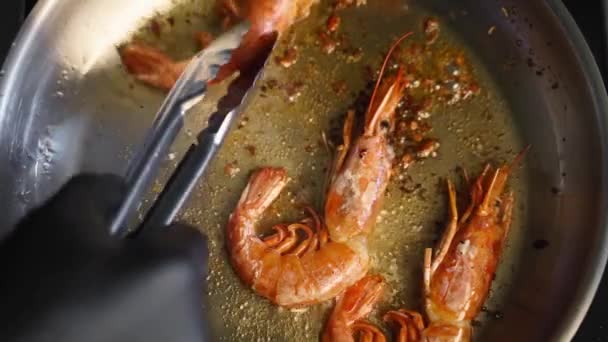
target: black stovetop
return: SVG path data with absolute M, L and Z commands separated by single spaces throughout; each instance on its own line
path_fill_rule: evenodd
M 608 79 L 606 59 L 607 53 L 607 38 L 602 0 L 563 0 L 581 29 L 598 63 L 606 84 Z M 599 290 L 591 307 L 581 327 L 574 340 L 576 342 L 608 342 L 608 275 L 604 274 Z M 11 1 L 0 1 L 0 14 L 2 14 L 2 30 L 0 30 L 0 60 L 4 57 L 10 46 L 13 38 L 22 20 L 32 7 L 36 0 L 13 0 Z

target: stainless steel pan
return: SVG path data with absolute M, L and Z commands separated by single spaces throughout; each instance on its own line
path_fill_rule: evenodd
M 371 9 L 360 16 L 375 22 L 377 36 L 385 35 L 387 43 L 396 33 L 381 24 L 388 21 L 401 26 L 400 17 L 405 8 L 417 6 L 447 22 L 455 36 L 474 52 L 506 100 L 523 141 L 533 146 L 525 187 L 526 218 L 521 224 L 525 241 L 519 253 L 517 267 L 501 308 L 504 318 L 484 325 L 483 340 L 512 341 L 569 340 L 575 333 L 589 306 L 599 282 L 608 254 L 608 221 L 607 117 L 608 101 L 597 67 L 579 31 L 561 3 L 555 0 L 509 1 L 379 1 L 369 0 Z M 169 0 L 127 1 L 121 0 L 45 0 L 39 2 L 23 27 L 4 66 L 0 88 L 0 200 L 5 209 L 0 227 L 5 233 L 24 212 L 44 199 L 72 174 L 83 171 L 123 172 L 132 146 L 139 143 L 162 98 L 162 94 L 134 84 L 119 67 L 116 46 L 124 42 L 153 15 L 170 11 L 176 4 Z M 209 22 L 204 14 L 211 10 L 212 1 L 200 1 L 191 22 L 204 28 Z M 188 40 L 192 27 L 176 25 L 174 41 Z M 551 244 L 541 252 L 531 247 L 532 240 L 547 239 Z M 260 132 L 281 134 L 273 128 L 258 126 Z M 196 223 L 207 223 L 206 217 L 197 217 Z M 242 188 L 244 176 L 233 189 Z M 308 107 L 303 106 L 295 106 L 294 112 Z M 185 135 L 182 146 L 186 146 L 189 138 Z

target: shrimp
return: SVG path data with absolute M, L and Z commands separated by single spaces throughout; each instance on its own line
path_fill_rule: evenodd
M 369 268 L 367 237 L 375 221 L 381 199 L 386 188 L 394 155 L 385 135 L 384 122 L 391 125 L 396 107 L 402 96 L 405 86 L 403 71 L 399 71 L 395 79 L 389 82 L 382 82 L 381 78 L 388 61 L 395 48 L 408 34 L 394 44 L 387 56 L 378 82 L 370 103 L 364 133 L 351 147 L 350 140 L 354 117 L 353 111 L 349 113 L 344 128 L 344 144 L 340 147 L 330 178 L 327 203 L 325 207 L 325 226 L 314 210 L 309 210 L 311 217 L 303 222 L 272 227 L 276 233 L 261 240 L 256 234 L 255 226 L 261 215 L 277 197 L 286 184 L 287 175 L 283 168 L 263 168 L 253 174 L 228 222 L 227 229 L 228 248 L 233 267 L 243 282 L 252 287 L 254 291 L 278 305 L 286 307 L 300 307 L 310 305 L 333 298 L 363 277 Z M 306 235 L 305 240 L 298 242 L 298 235 Z M 349 230 L 351 222 L 357 226 Z
M 131 43 L 122 48 L 120 52 L 122 61 L 128 72 L 133 75 L 136 79 L 153 87 L 161 89 L 165 91 L 169 91 L 177 81 L 185 69 L 189 61 L 176 62 L 165 54 L 154 48 L 141 43 Z
M 259 53 L 265 51 L 270 37 L 276 33 L 280 35 L 288 29 L 295 22 L 308 16 L 311 8 L 318 0 L 219 0 L 219 8 L 226 21 L 226 26 L 240 19 L 248 19 L 251 23 L 251 27 L 244 37 L 239 47 L 234 51 L 230 61 L 220 69 L 214 83 L 219 82 L 229 77 L 237 71 L 245 71 L 257 61 Z M 174 60 L 165 53 L 154 47 L 140 43 L 131 43 L 120 49 L 121 59 L 127 70 L 131 74 L 138 80 L 150 86 L 166 91 L 170 90 L 186 67 L 190 59 L 179 61 Z M 200 41 L 200 34 L 196 37 Z M 202 44 L 202 49 L 207 44 Z
M 344 243 L 328 241 L 327 234 L 322 232 L 319 226 L 316 235 L 305 222 L 286 226 L 280 225 L 272 228 L 278 233 L 263 240 L 256 236 L 255 225 L 263 213 L 278 196 L 287 183 L 287 175 L 285 170 L 280 168 L 263 168 L 253 174 L 229 220 L 227 228 L 227 243 L 232 264 L 240 279 L 260 295 L 283 307 L 301 307 L 318 303 L 335 297 L 347 287 L 355 283 L 367 273 L 369 262 L 366 238 L 354 238 Z M 301 244 L 297 245 L 297 231 L 308 233 L 307 239 Z M 321 221 L 313 215 L 316 222 Z
M 361 320 L 369 314 L 375 304 L 382 296 L 385 285 L 384 279 L 378 275 L 370 275 L 361 279 L 338 297 L 337 302 L 330 317 L 327 322 L 321 340 L 324 342 L 355 342 L 354 335 L 359 333 L 364 341 L 386 342 L 386 339 L 381 331 L 373 325 Z
M 225 13 L 229 13 L 229 18 L 233 18 L 244 17 L 250 21 L 251 25 L 250 29 L 243 38 L 240 46 L 234 51 L 230 61 L 220 69 L 214 82 L 222 81 L 237 71 L 245 71 L 254 63 L 257 55 L 266 48 L 266 37 L 270 36 L 276 33 L 280 36 L 290 27 L 296 22 L 309 16 L 311 7 L 320 1 L 318 0 L 221 0 L 220 6 L 223 8 Z
M 359 234 L 369 234 L 376 221 L 391 174 L 395 154 L 388 141 L 387 132 L 393 125 L 395 111 L 404 94 L 407 82 L 404 76 L 403 68 L 399 68 L 395 78 L 383 81 L 382 78 L 391 55 L 400 42 L 406 38 L 412 33 L 406 33 L 390 48 L 383 65 L 366 114 L 364 132 L 351 146 L 350 139 L 354 114 L 352 110 L 347 117 L 343 135 L 343 144 L 340 148 L 334 167 L 334 173 L 328 191 L 325 206 L 325 217 L 330 234 L 335 241 L 346 241 Z
M 425 250 L 424 261 L 424 282 L 425 309 L 429 324 L 425 329 L 421 315 L 414 312 L 402 310 L 388 312 L 385 316 L 386 321 L 397 323 L 400 327 L 398 341 L 471 341 L 471 321 L 476 317 L 488 295 L 511 224 L 514 201 L 514 193 L 503 194 L 509 175 L 526 153 L 524 149 L 510 165 L 500 167 L 495 170 L 488 165 L 473 184 L 470 191 L 471 201 L 463 214 L 459 219 L 456 203 L 456 194 L 453 184 L 448 181 L 450 220 L 434 254 L 431 248 Z

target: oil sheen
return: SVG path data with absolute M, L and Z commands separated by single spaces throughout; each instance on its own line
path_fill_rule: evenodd
M 280 56 L 287 47 L 297 46 L 297 63 L 287 69 L 274 62 L 270 62 L 261 84 L 263 88 L 234 128 L 210 171 L 200 185 L 182 218 L 199 228 L 210 240 L 207 312 L 214 341 L 317 341 L 333 302 L 327 302 L 302 310 L 292 311 L 276 307 L 242 284 L 231 268 L 225 247 L 225 225 L 252 171 L 262 166 L 279 166 L 287 169 L 291 181 L 258 227 L 261 234 L 274 223 L 289 223 L 306 217 L 301 205 L 310 205 L 322 211 L 324 177 L 331 158 L 321 139 L 353 104 L 356 96 L 372 80 L 364 73 L 367 66 L 377 71 L 390 43 L 404 32 L 413 31 L 414 35 L 405 45 L 423 41 L 422 22 L 432 14 L 410 3 L 406 5 L 399 1 L 368 1 L 367 7 L 346 9 L 338 13 L 342 20 L 340 30 L 352 46 L 362 48 L 362 53 L 356 60 L 337 53 L 329 55 L 322 53 L 317 42 L 318 33 L 328 15 L 328 4 L 324 2 L 315 8 L 309 18 L 297 24 L 283 39 L 275 54 Z M 444 228 L 447 217 L 447 177 L 459 184 L 461 207 L 467 197 L 459 167 L 471 174 L 477 174 L 487 162 L 502 163 L 509 161 L 525 144 L 520 138 L 507 101 L 498 90 L 486 68 L 466 46 L 466 38 L 451 32 L 449 18 L 439 18 L 441 37 L 435 44 L 436 48 L 454 47 L 463 50 L 481 89 L 479 94 L 456 104 L 434 106 L 429 121 L 433 128 L 431 134 L 442 143 L 436 156 L 414 164 L 406 172 L 397 174 L 389 187 L 381 214 L 371 238 L 372 272 L 383 274 L 389 285 L 385 298 L 369 319 L 387 329 L 379 319 L 381 313 L 394 308 L 421 309 L 421 294 L 423 249 L 434 245 Z M 160 37 L 154 37 L 147 26 L 135 35 L 161 47 L 176 57 L 185 57 L 196 50 L 191 36 L 196 29 L 219 32 L 218 22 L 208 1 L 195 0 L 177 4 L 172 13 L 162 14 L 157 20 L 172 23 Z M 516 195 L 515 218 L 490 297 L 486 303 L 487 311 L 480 314 L 475 323 L 477 336 L 487 324 L 496 324 L 496 317 L 510 285 L 522 244 L 522 225 L 525 220 L 525 169 L 519 169 L 509 183 Z M 189 116 L 185 134 L 177 143 L 174 153 L 178 159 L 192 140 L 192 134 L 202 127 L 213 108 L 211 100 L 200 106 Z M 336 92 L 335 81 L 344 81 L 346 92 Z M 405 177 L 413 190 L 404 192 L 400 185 Z M 174 162 L 167 162 L 165 174 L 174 166 Z

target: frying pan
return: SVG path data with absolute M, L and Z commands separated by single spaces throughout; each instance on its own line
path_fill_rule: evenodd
M 507 1 L 457 1 L 428 0 L 420 3 L 429 11 L 443 19 L 466 14 L 467 19 L 450 21 L 452 28 L 485 64 L 515 114 L 515 121 L 525 141 L 534 147 L 528 162 L 530 169 L 526 205 L 529 214 L 524 228 L 530 237 L 546 237 L 552 244 L 541 253 L 529 248 L 522 251 L 521 264 L 503 307 L 504 318 L 486 327 L 485 339 L 495 341 L 569 340 L 573 337 L 593 298 L 608 256 L 607 122 L 607 97 L 597 67 L 582 36 L 559 0 Z M 118 72 L 116 46 L 126 41 L 131 33 L 147 23 L 145 19 L 169 10 L 175 2 L 168 0 L 129 1 L 117 0 L 45 0 L 38 3 L 24 25 L 4 65 L 0 90 L 0 200 L 5 209 L 0 229 L 6 233 L 24 211 L 42 201 L 72 174 L 85 171 L 123 173 L 131 147 L 139 143 L 163 97 L 153 90 L 131 86 L 123 72 Z M 539 77 L 526 61 L 531 59 L 551 70 L 551 79 Z M 411 2 L 387 0 L 391 4 L 403 7 Z M 492 39 L 488 39 L 488 27 L 496 27 Z M 210 10 L 212 2 L 202 4 L 203 10 Z M 505 68 L 505 60 L 516 61 Z

